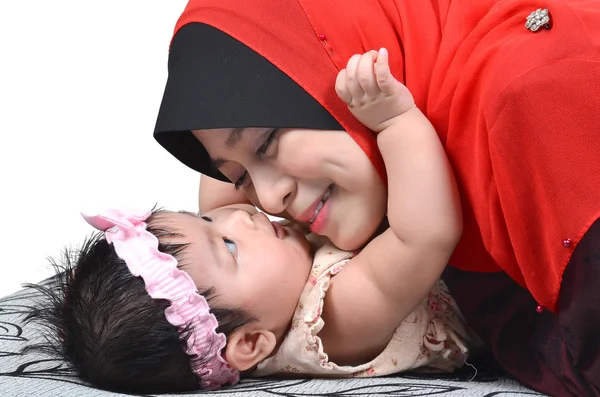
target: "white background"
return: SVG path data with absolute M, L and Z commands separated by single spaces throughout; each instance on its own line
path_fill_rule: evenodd
M 138 208 L 152 207 L 155 203 L 170 209 L 197 210 L 198 175 L 180 163 L 157 144 L 152 133 L 167 74 L 168 47 L 177 18 L 185 6 L 187 0 L 108 0 L 100 1 L 48 0 L 2 1 L 0 6 L 0 297 L 17 290 L 22 282 L 36 282 L 52 274 L 46 257 L 58 257 L 64 245 L 78 245 L 91 230 L 78 213 L 120 204 Z

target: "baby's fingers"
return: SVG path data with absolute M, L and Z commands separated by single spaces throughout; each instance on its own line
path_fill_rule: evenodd
M 347 69 L 342 69 L 338 74 L 336 79 L 335 88 L 336 92 L 340 99 L 346 103 L 346 104 L 350 104 L 352 100 L 352 95 L 349 90 L 347 83 Z
M 361 56 L 358 64 L 357 77 L 359 83 L 364 93 L 369 96 L 373 97 L 379 94 L 380 90 L 377 83 L 375 74 L 374 65 L 377 55 L 377 51 L 369 51 Z
M 396 85 L 396 80 L 391 73 L 389 65 L 389 56 L 387 51 L 384 47 L 378 51 L 377 59 L 375 65 L 375 72 L 377 84 L 382 92 L 386 94 L 390 94 L 393 93 Z
M 361 55 L 355 54 L 349 60 L 347 64 L 346 71 L 346 81 L 347 87 L 350 93 L 355 100 L 361 102 L 364 95 L 363 91 L 358 80 L 358 68 L 361 57 Z

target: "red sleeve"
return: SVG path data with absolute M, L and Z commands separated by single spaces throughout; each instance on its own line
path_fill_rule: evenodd
M 591 225 L 600 215 L 600 61 L 584 59 L 567 59 L 540 66 L 518 76 L 502 92 L 496 107 L 497 115 L 489 121 L 489 150 L 492 172 L 505 225 L 508 234 L 500 249 L 511 250 L 516 261 L 496 261 L 508 274 L 521 273 L 528 289 L 540 304 L 555 311 L 563 274 L 574 248 Z

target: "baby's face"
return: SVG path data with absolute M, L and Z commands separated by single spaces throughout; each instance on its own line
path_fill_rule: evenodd
M 310 246 L 303 234 L 296 230 L 270 221 L 265 214 L 231 208 L 225 208 L 208 212 L 201 217 L 191 213 L 162 213 L 157 220 L 161 223 L 166 222 L 181 232 L 183 236 L 179 242 L 186 242 L 191 244 L 184 255 L 183 268 L 192 278 L 201 291 L 213 287 L 216 292 L 215 302 L 223 307 L 244 309 L 258 318 L 260 323 L 273 331 L 286 332 L 302 290 L 307 280 L 312 264 L 312 255 Z

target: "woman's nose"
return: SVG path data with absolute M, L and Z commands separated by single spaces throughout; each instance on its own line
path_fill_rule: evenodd
M 266 212 L 274 215 L 283 213 L 290 203 L 293 198 L 295 192 L 296 186 L 294 179 L 286 175 L 267 175 L 267 173 L 263 173 L 252 178 L 255 193 L 262 209 Z

